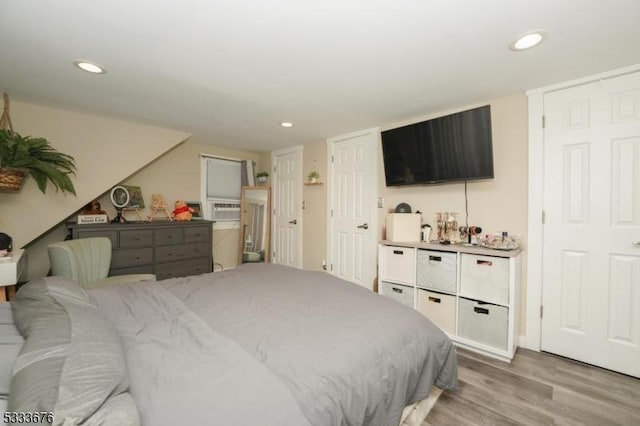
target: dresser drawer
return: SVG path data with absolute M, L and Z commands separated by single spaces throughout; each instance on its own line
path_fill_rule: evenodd
M 509 304 L 509 259 L 497 257 L 468 254 L 462 254 L 461 263 L 461 286 L 460 293 L 462 296 L 498 304 Z
M 380 294 L 384 296 L 388 297 L 398 302 L 411 308 L 413 308 L 414 302 L 414 293 L 415 289 L 412 287 L 382 281 L 380 285 Z
M 184 228 L 185 238 L 185 242 L 188 243 L 202 242 L 206 242 L 210 241 L 211 227 L 207 226 L 192 226 Z
M 457 267 L 457 254 L 453 253 L 425 250 L 419 249 L 417 253 L 417 285 L 421 287 L 455 293 L 457 285 L 457 275 L 456 271 Z
M 415 260 L 415 249 L 411 248 L 391 246 L 381 246 L 380 262 L 382 266 L 381 271 L 381 280 L 411 284 L 415 284 L 415 271 L 416 267 Z
M 152 264 L 148 264 L 148 265 L 132 267 L 124 268 L 111 269 L 108 276 L 116 276 L 134 274 L 154 274 L 154 268 Z
M 455 296 L 427 291 L 426 290 L 418 289 L 417 309 L 437 326 L 447 333 L 452 335 L 456 335 L 456 300 Z
M 506 307 L 460 298 L 459 303 L 459 320 L 458 336 L 488 345 L 503 350 L 507 350 L 508 342 L 508 308 Z
M 77 234 L 72 238 L 76 239 L 85 238 L 104 237 L 109 238 L 113 247 L 118 247 L 118 231 L 114 230 L 93 230 L 78 229 Z
M 198 259 L 194 259 L 175 262 L 171 262 L 155 265 L 155 271 L 156 279 L 160 280 L 177 277 L 195 275 L 211 272 L 212 268 L 211 261 L 207 258 L 202 258 Z
M 149 246 L 148 248 L 128 249 L 117 249 L 112 251 L 111 268 L 114 269 L 123 268 L 127 267 L 145 265 L 153 263 L 153 249 Z
M 120 231 L 119 244 L 119 248 L 124 248 L 149 247 L 153 245 L 153 231 L 149 229 L 150 230 L 124 230 Z
M 155 247 L 155 262 L 164 262 L 180 260 L 197 257 L 208 257 L 212 249 L 209 243 L 196 243 L 192 244 L 188 244 L 169 246 Z
M 184 235 L 183 228 L 167 228 L 165 229 L 159 229 L 155 230 L 155 244 L 158 246 L 180 244 L 184 244 Z

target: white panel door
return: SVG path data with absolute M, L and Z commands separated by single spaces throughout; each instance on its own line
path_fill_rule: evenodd
M 298 268 L 302 268 L 302 257 L 301 253 L 302 247 L 301 199 L 302 177 L 302 147 L 272 152 L 273 173 L 273 202 L 274 206 L 273 213 L 273 232 L 274 238 L 272 262 Z
M 376 273 L 377 239 L 376 205 L 377 195 L 376 152 L 377 128 L 335 138 L 329 139 L 330 167 L 330 176 L 331 184 L 329 210 L 329 273 L 372 290 Z
M 545 165 L 544 204 L 547 219 L 544 227 L 542 349 L 547 351 L 635 376 L 640 378 L 640 73 L 634 73 L 546 94 L 544 98 L 545 129 L 544 156 Z

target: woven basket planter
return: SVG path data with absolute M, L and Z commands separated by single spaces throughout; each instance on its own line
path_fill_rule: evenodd
M 76 170 L 75 161 L 72 156 L 62 153 L 53 148 L 45 138 L 26 136 L 22 136 L 14 131 L 9 114 L 9 94 L 3 93 L 4 109 L 0 119 L 0 192 L 10 192 L 15 193 L 20 191 L 28 174 L 32 175 L 40 191 L 45 194 L 48 182 L 52 183 L 57 191 L 75 195 L 75 189 L 70 177 Z
M 19 192 L 21 189 L 28 174 L 24 169 L 7 167 L 0 167 L 0 192 Z

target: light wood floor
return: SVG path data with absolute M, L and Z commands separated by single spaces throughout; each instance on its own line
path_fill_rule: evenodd
M 457 392 L 443 392 L 422 426 L 459 425 L 620 425 L 628 426 L 640 425 L 640 379 L 630 377 L 549 354 L 519 349 L 511 364 L 491 359 L 466 350 L 458 349 L 458 366 L 459 388 Z

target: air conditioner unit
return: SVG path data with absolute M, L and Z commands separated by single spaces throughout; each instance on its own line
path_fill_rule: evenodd
M 222 202 L 211 202 L 211 216 L 213 221 L 218 222 L 234 222 L 240 220 L 240 202 L 228 201 Z

